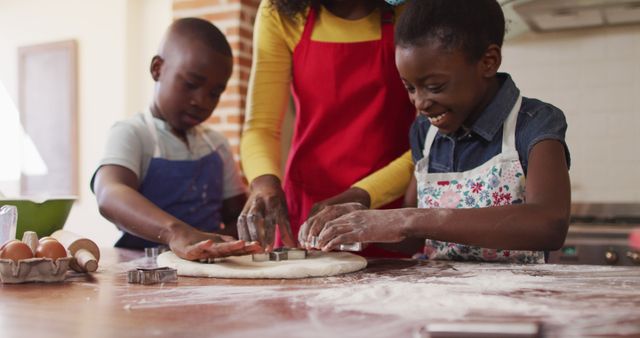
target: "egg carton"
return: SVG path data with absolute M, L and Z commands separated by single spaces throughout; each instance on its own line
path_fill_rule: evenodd
M 66 272 L 73 257 L 67 257 L 65 258 L 60 258 L 55 261 L 49 258 L 32 258 L 20 260 L 17 263 L 10 259 L 0 259 L 0 282 L 5 283 L 13 284 L 31 282 L 57 282 L 64 281 Z

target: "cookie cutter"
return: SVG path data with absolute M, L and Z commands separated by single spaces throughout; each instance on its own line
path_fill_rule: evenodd
M 203 258 L 198 260 L 198 262 L 206 264 L 211 264 L 223 262 L 227 260 L 227 258 L 225 257 L 220 257 L 216 258 Z
M 357 252 L 362 251 L 363 247 L 361 242 L 356 242 L 352 243 L 341 244 L 338 246 L 338 250 L 341 251 L 348 251 Z M 310 244 L 312 248 L 320 249 L 318 246 L 318 238 L 317 236 L 313 236 L 312 235 Z
M 148 285 L 153 284 L 169 282 L 177 282 L 178 279 L 177 274 L 177 270 L 172 268 L 166 267 L 159 267 L 157 268 L 137 268 L 133 270 L 128 271 L 128 283 L 132 283 Z
M 257 262 L 262 262 L 269 261 L 270 259 L 270 254 L 268 253 L 258 253 L 256 254 L 252 254 L 252 261 Z
M 362 251 L 362 243 L 360 242 L 353 242 L 355 243 L 341 244 L 339 245 L 338 250 L 343 251 L 347 251 L 358 252 Z
M 156 257 L 162 253 L 169 250 L 170 249 L 166 246 L 158 246 L 154 247 L 144 247 L 145 257 L 150 258 Z
M 252 261 L 257 262 L 273 261 L 296 260 L 306 259 L 307 251 L 303 249 L 295 248 L 286 248 L 283 247 L 272 250 L 274 251 L 267 253 L 260 253 L 252 255 Z

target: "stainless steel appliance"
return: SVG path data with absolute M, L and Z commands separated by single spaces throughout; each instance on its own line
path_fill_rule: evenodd
M 572 205 L 571 216 L 571 222 L 564 246 L 560 250 L 551 252 L 549 258 L 549 263 L 560 264 L 584 264 L 607 265 L 640 265 L 640 250 L 629 247 L 629 237 L 632 230 L 640 228 L 640 204 L 584 203 L 577 203 Z

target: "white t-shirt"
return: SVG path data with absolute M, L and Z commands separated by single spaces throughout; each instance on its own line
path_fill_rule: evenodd
M 188 146 L 170 131 L 170 126 L 164 121 L 154 117 L 153 121 L 156 127 L 160 157 L 169 160 L 196 160 L 208 155 L 214 150 L 199 133 L 197 128 L 204 132 L 223 161 L 223 199 L 246 193 L 247 189 L 243 183 L 228 142 L 220 133 L 202 125 L 187 131 Z M 144 179 L 155 150 L 155 142 L 145 122 L 144 113 L 139 113 L 128 119 L 117 122 L 110 129 L 104 155 L 99 164 L 98 168 L 104 165 L 118 165 L 129 169 L 136 174 L 141 183 Z M 91 183 L 93 189 L 93 178 Z

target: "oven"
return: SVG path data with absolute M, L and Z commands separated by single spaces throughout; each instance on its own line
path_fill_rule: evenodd
M 556 264 L 586 264 L 597 265 L 640 266 L 640 248 L 632 248 L 628 242 L 632 231 L 640 231 L 640 204 L 592 203 L 577 203 L 572 205 L 571 212 L 571 220 L 567 236 L 563 247 L 559 250 L 550 252 L 549 263 Z

